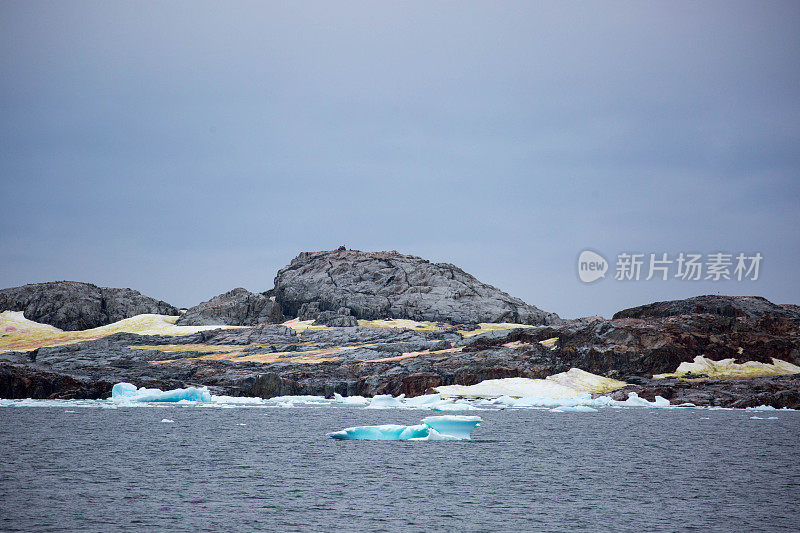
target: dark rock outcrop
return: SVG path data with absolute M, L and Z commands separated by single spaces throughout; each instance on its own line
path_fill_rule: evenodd
M 179 315 L 179 310 L 167 303 L 143 295 L 139 292 L 128 288 L 116 288 L 100 287 L 87 283 L 67 281 L 32 284 L 0 290 L 0 310 L 23 311 L 26 318 L 70 331 L 87 329 L 101 326 L 140 314 L 149 313 L 171 315 Z
M 622 400 L 626 399 L 629 392 L 634 392 L 652 402 L 657 395 L 667 399 L 673 404 L 692 403 L 696 405 L 741 408 L 755 407 L 767 405 L 777 408 L 785 408 L 796 409 L 800 408 L 800 375 L 787 375 L 785 376 L 763 377 L 741 380 L 727 380 L 691 381 L 671 379 L 650 380 L 615 391 L 612 395 L 613 399 Z
M 620 311 L 614 314 L 613 319 L 630 318 L 646 319 L 689 314 L 711 314 L 726 317 L 740 317 L 759 318 L 767 315 L 795 320 L 800 320 L 800 309 L 792 305 L 777 305 L 762 297 L 754 296 L 737 296 L 704 295 L 680 300 L 657 302 Z
M 589 323 L 568 323 L 551 327 L 542 327 L 491 332 L 461 341 L 465 351 L 482 353 L 492 350 L 502 350 L 507 343 L 520 343 L 519 349 L 527 352 L 532 360 L 554 369 L 576 367 L 597 374 L 623 379 L 633 376 L 650 377 L 655 374 L 674 372 L 681 362 L 690 362 L 701 355 L 713 360 L 734 359 L 738 362 L 755 361 L 771 363 L 773 358 L 800 365 L 800 330 L 785 319 L 764 316 L 757 320 L 748 318 L 731 318 L 707 314 L 696 314 L 646 320 L 636 319 L 622 319 Z M 558 337 L 552 349 L 542 351 L 538 342 Z
M 310 305 L 316 304 L 316 312 L 335 311 L 343 307 L 351 310 L 353 316 L 360 319 L 405 318 L 414 320 L 455 323 L 510 322 L 529 324 L 551 324 L 559 321 L 557 314 L 545 312 L 480 281 L 453 265 L 444 263 L 432 263 L 417 257 L 391 252 L 365 252 L 339 249 L 334 251 L 314 252 L 303 252 L 286 267 L 280 270 L 275 279 L 275 296 L 285 313 L 292 316 L 309 315 Z
M 175 324 L 180 325 L 220 325 L 253 326 L 266 323 L 271 324 L 279 323 L 284 320 L 280 305 L 264 294 L 253 293 L 243 288 L 237 288 L 197 305 L 187 310 Z
M 217 394 L 271 397 L 288 394 L 333 395 L 424 394 L 441 385 L 471 385 L 487 379 L 510 377 L 542 378 L 574 367 L 630 383 L 629 387 L 614 394 L 621 398 L 633 391 L 650 400 L 657 394 L 675 403 L 737 407 L 765 405 L 800 408 L 800 375 L 731 380 L 698 375 L 692 380 L 652 378 L 654 374 L 674 372 L 679 365 L 701 355 L 709 359 L 772 362 L 772 357 L 800 365 L 800 308 L 753 297 L 700 297 L 652 304 L 618 313 L 613 321 L 595 317 L 511 329 L 475 332 L 474 323 L 495 312 L 496 320 L 519 320 L 527 312 L 544 313 L 481 283 L 449 265 L 436 265 L 394 253 L 366 254 L 341 250 L 303 255 L 280 273 L 275 296 L 314 295 L 310 301 L 287 300 L 301 318 L 336 328 L 295 328 L 265 322 L 281 320 L 269 295 L 237 289 L 191 309 L 182 319 L 183 323 L 245 324 L 245 328 L 208 330 L 182 336 L 117 333 L 92 340 L 0 354 L 0 398 L 92 398 L 108 396 L 112 383 L 124 381 L 161 390 L 203 384 Z M 357 326 L 357 317 L 390 316 L 463 323 L 457 327 L 415 328 Z M 82 292 L 84 283 L 76 289 L 56 291 L 50 307 L 39 301 L 31 310 L 59 311 L 54 301 L 71 312 L 91 308 L 93 300 Z M 447 291 L 466 291 L 457 297 Z M 413 299 L 420 294 L 434 299 Z M 108 301 L 100 308 L 108 313 Z

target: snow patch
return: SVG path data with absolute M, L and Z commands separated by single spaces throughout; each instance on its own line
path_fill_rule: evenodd
M 698 355 L 693 362 L 684 362 L 680 364 L 675 372 L 671 374 L 661 374 L 653 376 L 655 379 L 705 377 L 713 379 L 743 379 L 768 376 L 788 375 L 800 373 L 800 366 L 778 359 L 772 358 L 772 364 L 750 361 L 739 364 L 733 358 L 716 361 Z
M 593 374 L 577 368 L 572 368 L 568 371 L 546 377 L 547 379 L 582 392 L 591 393 L 603 393 L 612 392 L 626 386 L 625 382 Z
M 477 384 L 468 386 L 460 385 L 441 386 L 435 388 L 436 392 L 440 393 L 443 398 L 481 398 L 492 399 L 507 396 L 515 398 L 528 397 L 571 398 L 576 396 L 581 392 L 575 389 L 549 380 L 524 378 L 503 378 L 497 379 L 485 380 Z

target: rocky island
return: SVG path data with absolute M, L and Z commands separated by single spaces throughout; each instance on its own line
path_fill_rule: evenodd
M 130 289 L 105 288 L 79 282 L 50 282 L 0 290 L 0 398 L 107 398 L 117 382 L 164 389 L 204 385 L 219 395 L 271 397 L 285 395 L 422 395 L 442 386 L 471 385 L 497 378 L 542 378 L 577 369 L 620 382 L 612 395 L 623 399 L 630 391 L 650 400 L 659 395 L 675 404 L 737 407 L 768 405 L 800 409 L 800 306 L 775 304 L 761 297 L 707 296 L 650 304 L 619 311 L 611 320 L 595 316 L 567 321 L 480 281 L 452 264 L 431 262 L 396 252 L 364 252 L 342 248 L 331 251 L 302 253 L 276 274 L 273 288 L 258 294 L 239 287 L 184 311 Z

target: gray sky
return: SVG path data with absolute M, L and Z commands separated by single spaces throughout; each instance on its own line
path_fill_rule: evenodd
M 64 278 L 135 289 L 185 307 L 240 285 L 258 292 L 272 287 L 274 274 L 300 251 L 347 247 L 365 250 L 395 250 L 454 264 L 528 302 L 566 317 L 601 314 L 644 303 L 708 293 L 761 295 L 780 303 L 800 303 L 800 2 L 375 2 L 299 3 L 1 2 L 0 14 L 0 287 Z M 762 252 L 759 281 L 615 281 L 612 263 L 619 252 Z M 576 258 L 585 247 L 600 251 L 612 264 L 607 278 L 586 286 L 577 279 Z

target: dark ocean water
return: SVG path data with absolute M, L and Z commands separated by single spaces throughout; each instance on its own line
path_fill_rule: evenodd
M 800 531 L 800 412 L 776 412 L 631 409 L 602 409 L 597 413 L 556 413 L 538 410 L 477 411 L 485 419 L 470 442 L 392 442 L 334 441 L 325 434 L 348 426 L 387 423 L 414 424 L 431 412 L 400 410 L 371 411 L 359 408 L 223 409 L 165 407 L 105 409 L 88 408 L 18 407 L 0 409 L 0 529 L 15 531 L 112 531 L 193 530 L 241 531 L 348 530 L 395 531 Z M 751 420 L 753 416 L 777 416 L 779 420 Z

